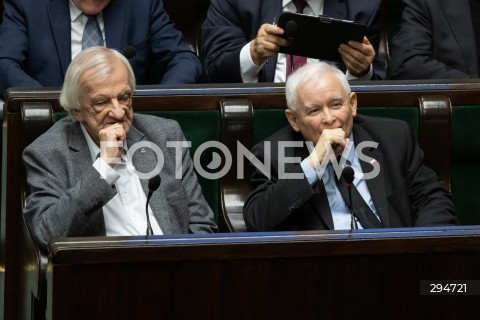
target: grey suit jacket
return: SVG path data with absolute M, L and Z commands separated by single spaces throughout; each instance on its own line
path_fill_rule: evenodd
M 27 182 L 31 192 L 25 203 L 24 214 L 28 225 L 36 240 L 45 248 L 49 241 L 57 237 L 101 236 L 106 234 L 102 208 L 116 194 L 116 190 L 107 183 L 93 167 L 89 148 L 81 130 L 80 124 L 67 117 L 57 122 L 46 132 L 25 149 L 23 158 L 27 173 Z M 140 142 L 151 142 L 160 148 L 164 157 L 164 164 L 160 173 L 161 181 L 160 187 L 151 197 L 150 206 L 164 234 L 187 233 L 206 233 L 216 231 L 213 214 L 204 198 L 195 173 L 188 149 L 182 147 L 182 179 L 176 179 L 175 164 L 175 148 L 166 147 L 167 141 L 181 141 L 186 140 L 179 126 L 175 121 L 147 115 L 135 114 L 131 128 L 127 135 L 127 144 L 129 148 Z M 134 153 L 132 160 L 137 172 L 147 173 L 152 171 L 158 163 L 155 150 L 146 147 Z M 147 191 L 149 180 L 141 180 L 142 188 Z
M 390 79 L 438 79 L 469 78 L 478 76 L 478 58 L 473 24 L 470 11 L 469 0 L 404 0 L 406 6 L 403 13 L 401 26 L 399 31 L 392 39 L 391 48 Z

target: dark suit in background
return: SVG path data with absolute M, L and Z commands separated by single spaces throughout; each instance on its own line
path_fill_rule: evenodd
M 202 26 L 201 54 L 207 81 L 221 83 L 242 82 L 239 57 L 242 47 L 255 38 L 261 25 L 265 23 L 273 23 L 274 18 L 277 22 L 282 10 L 282 0 L 212 0 L 208 11 L 206 20 Z M 377 55 L 379 46 L 381 26 L 381 0 L 325 0 L 323 14 L 335 18 L 360 21 L 368 25 L 367 37 L 373 46 Z M 259 82 L 274 82 L 276 59 L 276 55 L 263 69 L 259 76 Z M 373 64 L 374 70 L 372 79 L 382 79 L 386 76 L 384 66 L 381 62 L 375 59 Z M 316 38 L 312 34 L 312 42 Z
M 404 0 L 406 6 L 403 13 L 401 26 L 399 32 L 393 37 L 390 52 L 391 59 L 390 70 L 390 78 L 395 79 L 445 79 L 478 77 L 478 56 L 473 22 L 470 9 L 469 0 Z
M 353 132 L 355 146 L 364 141 L 374 141 L 379 143 L 378 148 L 364 148 L 363 154 L 378 161 L 381 173 L 375 178 L 366 181 L 378 214 L 385 228 L 399 227 L 429 226 L 442 225 L 457 225 L 450 194 L 442 187 L 433 171 L 423 165 L 423 154 L 413 136 L 407 123 L 398 120 L 357 115 L 354 119 Z M 312 188 L 307 179 L 278 179 L 278 141 L 304 141 L 302 135 L 293 131 L 290 124 L 265 140 L 271 141 L 271 181 L 255 167 L 252 176 L 253 191 L 247 200 L 244 209 L 244 217 L 249 230 L 263 231 L 270 230 L 333 230 L 334 225 L 323 181 L 319 179 Z M 286 157 L 300 157 L 303 161 L 308 155 L 308 149 L 304 148 L 286 148 Z M 253 148 L 253 154 L 264 163 L 264 146 L 262 141 Z M 300 163 L 286 165 L 285 172 L 303 173 Z M 373 170 L 371 164 L 360 161 L 363 172 L 367 173 Z
M 71 61 L 71 24 L 68 0 L 4 0 L 5 14 L 3 23 L 0 29 L 0 94 L 3 94 L 6 89 L 13 86 L 61 86 L 68 66 Z M 187 43 L 183 40 L 181 32 L 175 29 L 166 12 L 162 0 L 144 0 L 140 1 L 120 0 L 113 0 L 103 11 L 106 47 L 122 50 L 129 46 L 135 46 L 137 53 L 130 61 L 138 84 L 153 84 L 148 81 L 153 78 L 158 78 L 165 84 L 196 82 L 201 74 L 201 65 L 196 55 L 190 49 Z M 154 64 L 161 74 L 153 76 L 149 74 Z

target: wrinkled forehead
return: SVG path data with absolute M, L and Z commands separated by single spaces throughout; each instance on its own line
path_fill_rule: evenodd
M 304 105 L 308 101 L 327 101 L 333 99 L 348 99 L 349 95 L 341 83 L 336 77 L 323 77 L 320 81 L 315 81 L 307 82 L 299 86 L 297 93 L 298 95 L 298 100 L 299 104 Z
M 129 80 L 129 74 L 127 69 L 119 60 L 114 62 L 96 66 L 85 71 L 80 78 L 80 89 L 83 95 L 89 95 L 98 91 L 103 88 L 109 91 L 116 91 L 122 92 L 128 89 L 132 90 Z

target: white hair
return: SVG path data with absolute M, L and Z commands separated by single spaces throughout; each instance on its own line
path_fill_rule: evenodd
M 60 96 L 60 105 L 71 115 L 72 110 L 80 107 L 80 97 L 86 84 L 91 81 L 101 81 L 109 76 L 113 71 L 112 65 L 115 60 L 119 60 L 127 69 L 129 86 L 134 90 L 136 83 L 134 73 L 126 57 L 116 50 L 103 47 L 91 47 L 80 52 L 72 61 L 67 69 L 63 85 Z M 91 69 L 95 71 L 88 78 L 83 78 L 84 74 Z
M 336 77 L 348 95 L 352 92 L 351 91 L 346 75 L 336 67 L 325 62 L 310 62 L 301 67 L 289 76 L 286 83 L 286 95 L 287 107 L 293 111 L 295 111 L 298 98 L 298 88 L 308 83 L 313 83 L 321 80 L 325 75 L 330 74 Z

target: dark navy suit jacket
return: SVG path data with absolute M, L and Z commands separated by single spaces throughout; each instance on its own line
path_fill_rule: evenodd
M 378 162 L 380 166 L 379 174 L 366 182 L 379 216 L 385 228 L 455 225 L 459 223 L 455 216 L 453 203 L 450 194 L 440 184 L 435 173 L 423 164 L 423 154 L 405 121 L 357 115 L 354 119 L 353 134 L 356 147 L 364 141 L 372 141 L 378 143 L 377 148 L 366 147 L 361 150 L 362 154 Z M 252 176 L 253 191 L 244 205 L 244 216 L 248 230 L 254 231 L 293 230 L 332 230 L 334 225 L 324 185 L 321 179 L 312 187 L 306 179 L 283 179 L 279 177 L 279 141 L 304 141 L 302 135 L 296 132 L 288 125 L 267 139 L 271 144 L 270 150 L 260 143 L 253 148 L 252 153 L 264 164 L 265 152 L 270 152 L 271 159 L 270 164 L 271 179 L 264 175 L 262 171 L 255 166 Z M 285 148 L 285 159 L 305 159 L 309 154 L 305 144 L 303 148 Z M 284 171 L 288 173 L 303 173 L 300 162 L 286 163 Z M 370 162 L 360 161 L 363 172 L 368 173 L 374 169 Z
M 406 6 L 403 13 L 401 26 L 399 31 L 392 39 L 390 74 L 392 79 L 444 79 L 477 77 L 479 73 L 478 56 L 474 27 L 470 10 L 469 0 L 404 0 Z
M 242 82 L 240 71 L 239 55 L 243 46 L 255 38 L 261 25 L 265 23 L 271 23 L 282 14 L 282 0 L 212 0 L 208 12 L 207 17 L 202 27 L 202 55 L 207 82 Z M 380 39 L 381 24 L 382 0 L 325 0 L 323 14 L 335 18 L 360 21 L 368 25 L 367 37 L 377 53 Z M 276 61 L 276 56 L 266 64 L 259 77 L 259 82 L 273 82 L 275 73 Z M 383 79 L 386 75 L 385 67 L 383 63 L 376 59 L 374 63 L 374 79 Z
M 4 0 L 5 11 L 4 20 L 0 30 L 0 93 L 13 86 L 61 86 L 68 66 L 71 60 L 71 26 L 68 0 Z M 140 1 L 120 0 L 112 0 L 103 12 L 105 27 L 106 47 L 122 50 L 129 46 L 136 47 L 136 55 L 130 59 L 138 84 L 151 84 L 147 81 L 156 77 L 148 74 L 154 61 L 161 74 L 157 76 L 161 83 L 194 83 L 201 74 L 201 65 L 196 55 L 183 40 L 181 32 L 175 29 L 168 16 L 161 0 L 144 0 Z

